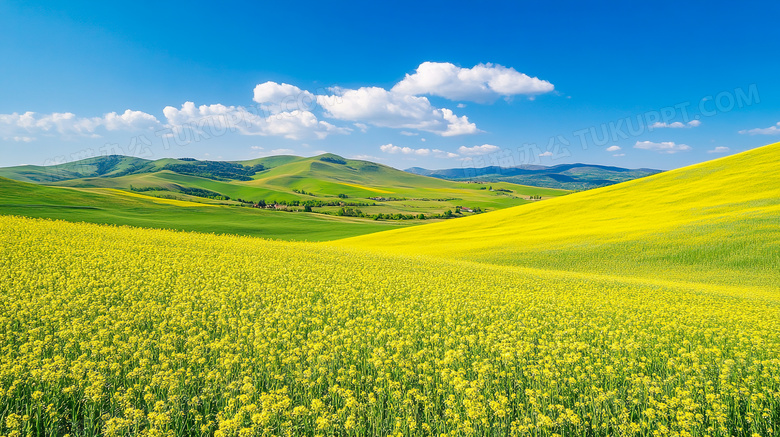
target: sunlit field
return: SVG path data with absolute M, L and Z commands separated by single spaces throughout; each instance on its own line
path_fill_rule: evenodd
M 780 308 L 778 256 L 778 144 L 734 156 L 619 185 L 473 217 L 325 243 L 295 243 L 246 237 L 123 227 L 6 216 L 0 223 L 0 406 L 0 435 L 240 435 L 285 435 L 772 436 L 780 432 Z M 749 177 L 758 167 L 764 178 Z
M 341 240 L 338 245 L 392 253 L 412 253 L 430 256 L 546 269 L 649 279 L 742 286 L 749 285 L 780 289 L 780 152 L 780 142 L 739 154 L 607 187 L 591 190 L 538 203 L 428 226 L 380 233 Z
M 664 286 L 609 278 L 409 256 L 380 255 L 307 243 L 273 242 L 245 237 L 220 236 L 5 217 L 1 222 L 0 317 L 0 419 L 2 435 L 411 435 L 774 435 L 780 430 L 780 307 L 775 293 L 704 286 Z
M 0 437 L 780 437 L 780 1 L 733 2 L 507 1 L 490 2 L 362 1 L 115 2 L 0 0 L 0 347 Z

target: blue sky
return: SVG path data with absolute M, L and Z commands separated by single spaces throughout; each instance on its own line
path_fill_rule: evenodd
M 56 163 L 113 152 L 153 159 L 168 157 L 235 160 L 284 153 L 310 156 L 324 151 L 377 161 L 399 168 L 441 168 L 497 165 L 585 163 L 670 169 L 780 141 L 780 40 L 776 32 L 777 2 L 661 2 L 638 5 L 620 2 L 498 2 L 480 6 L 472 2 L 344 2 L 210 3 L 193 1 L 160 5 L 156 2 L 22 2 L 8 1 L 0 3 L 0 166 Z

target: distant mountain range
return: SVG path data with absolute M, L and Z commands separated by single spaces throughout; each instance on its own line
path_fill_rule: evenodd
M 436 170 L 430 170 L 418 167 L 414 167 L 404 170 L 410 173 L 442 179 L 457 181 L 501 182 L 509 182 L 517 184 L 571 190 L 585 190 L 618 183 L 659 173 L 663 171 L 649 168 L 631 169 L 618 167 L 576 163 L 552 166 L 528 165 L 509 167 L 490 166 L 481 168 L 456 168 Z

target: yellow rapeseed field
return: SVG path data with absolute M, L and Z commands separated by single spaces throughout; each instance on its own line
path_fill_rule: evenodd
M 68 223 L 4 216 L 0 224 L 0 436 L 43 435 L 251 436 L 255 435 L 616 436 L 772 436 L 780 434 L 780 294 L 780 143 L 750 152 L 624 184 L 488 214 L 324 244 L 277 242 L 250 238 Z
M 0 435 L 124 435 L 175 436 L 330 435 L 717 436 L 771 436 L 780 433 L 780 303 L 776 294 L 760 289 L 652 282 L 406 255 L 381 254 L 323 244 L 276 242 L 247 238 L 1 217 L 0 234 Z
M 741 286 L 751 285 L 780 290 L 780 142 L 738 154 L 624 183 L 456 220 L 356 237 L 340 241 L 339 245 L 392 253 L 410 253 L 499 264 L 646 278 L 660 278 Z

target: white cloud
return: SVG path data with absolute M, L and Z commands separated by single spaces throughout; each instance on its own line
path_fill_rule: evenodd
M 459 103 L 455 106 L 460 109 L 467 107 L 467 105 L 463 103 Z
M 361 160 L 370 161 L 381 161 L 384 159 L 383 158 L 372 156 L 373 155 L 357 154 L 359 155 L 355 155 L 351 156 L 351 159 Z
M 433 156 L 437 158 L 456 158 L 460 156 L 458 154 L 437 149 L 420 148 L 418 149 L 407 147 L 402 147 L 391 144 L 388 144 L 380 146 L 380 150 L 385 153 L 392 154 L 398 154 L 422 156 Z
M 440 134 L 443 136 L 452 136 L 470 134 L 479 132 L 474 123 L 470 123 L 466 116 L 457 117 L 450 109 L 443 108 L 440 110 L 445 120 L 449 123 L 445 132 Z
M 179 107 L 167 106 L 163 109 L 164 120 L 142 111 L 109 112 L 99 117 L 79 117 L 70 112 L 46 114 L 24 113 L 0 114 L 0 137 L 7 141 L 30 142 L 41 136 L 80 137 L 98 137 L 106 131 L 135 131 L 166 128 L 171 129 L 162 137 L 169 137 L 183 133 L 198 133 L 196 141 L 217 136 L 229 131 L 245 135 L 278 136 L 296 140 L 309 137 L 322 138 L 334 134 L 347 134 L 353 130 L 321 120 L 314 114 L 318 105 L 327 117 L 352 122 L 357 129 L 365 133 L 370 125 L 406 130 L 401 134 L 411 134 L 410 130 L 429 132 L 445 137 L 478 133 L 480 129 L 464 115 L 458 115 L 451 109 L 434 106 L 425 95 L 480 102 L 489 102 L 501 97 L 520 95 L 530 96 L 553 91 L 553 84 L 497 64 L 480 64 L 470 68 L 461 68 L 449 63 L 423 62 L 413 74 L 408 74 L 390 90 L 378 87 L 364 87 L 356 89 L 329 88 L 330 95 L 318 95 L 294 85 L 269 81 L 256 85 L 253 91 L 253 101 L 257 103 L 256 107 L 228 106 L 220 104 L 195 106 L 194 102 L 186 102 Z M 457 108 L 464 108 L 466 104 L 458 103 Z
M 228 131 L 237 131 L 244 135 L 279 136 L 291 139 L 299 139 L 313 136 L 317 138 L 323 138 L 331 134 L 343 134 L 348 133 L 349 129 L 337 127 L 325 121 L 319 121 L 313 113 L 305 111 L 282 112 L 266 117 L 251 112 L 240 106 L 225 106 L 220 104 L 195 106 L 193 102 L 185 102 L 180 109 L 169 106 L 165 107 L 163 111 L 170 127 L 176 130 L 191 129 L 207 136 L 218 136 Z
M 658 143 L 649 141 L 637 141 L 633 148 L 655 151 L 657 151 L 661 153 L 672 154 L 682 151 L 692 150 L 690 146 L 683 144 L 677 144 L 673 142 L 662 142 Z
M 687 123 L 677 122 L 669 123 L 661 122 L 657 122 L 653 123 L 650 127 L 651 129 L 662 128 L 686 128 L 697 127 L 701 125 L 701 120 L 692 120 Z
M 401 131 L 400 134 L 406 136 L 416 136 L 420 134 L 412 132 L 406 131 Z
M 730 148 L 728 147 L 722 146 L 718 146 L 711 150 L 708 150 L 707 153 L 714 154 L 726 153 L 730 151 Z
M 380 146 L 380 150 L 385 153 L 392 154 L 399 154 L 412 155 L 427 156 L 431 154 L 431 150 L 426 148 L 415 149 L 413 148 L 396 146 L 392 144 L 388 144 Z
M 438 149 L 433 149 L 434 156 L 441 158 L 457 158 L 461 155 L 459 155 L 455 153 L 445 151 Z
M 619 153 L 617 154 L 613 154 L 612 156 L 616 157 L 620 157 L 625 156 L 625 153 Z
M 427 98 L 401 94 L 389 91 L 379 87 L 365 87 L 357 89 L 340 90 L 340 95 L 327 96 L 317 95 L 317 101 L 325 110 L 328 116 L 336 119 L 370 124 L 375 126 L 404 129 L 415 129 L 435 133 L 442 136 L 451 136 L 476 133 L 478 130 L 475 124 L 469 122 L 466 116 L 458 117 L 450 109 L 433 107 Z
M 553 155 L 554 154 L 550 151 L 546 151 L 538 155 L 540 157 L 548 157 Z
M 295 151 L 291 149 L 287 148 L 280 148 L 278 149 L 274 149 L 269 152 L 273 155 L 291 155 L 295 153 Z
M 765 128 L 756 128 L 748 130 L 740 130 L 739 132 L 740 134 L 759 135 L 775 135 L 780 134 L 780 121 L 776 125 Z
M 5 137 L 12 138 L 16 141 L 32 141 L 32 134 L 49 135 L 57 134 L 63 137 L 83 136 L 90 137 L 99 137 L 100 130 L 112 131 L 117 130 L 138 131 L 157 127 L 161 125 L 154 116 L 140 111 L 133 111 L 128 109 L 121 115 L 115 112 L 107 113 L 100 117 L 79 117 L 72 113 L 62 113 L 40 114 L 33 112 L 0 114 L 0 131 Z
M 128 109 L 124 113 L 120 115 L 115 112 L 112 112 L 104 115 L 102 122 L 106 129 L 111 131 L 116 130 L 129 130 L 127 131 L 158 128 L 160 124 L 156 117 L 150 114 L 139 111 L 133 111 Z
M 609 147 L 605 150 L 608 152 L 615 152 L 621 150 L 621 147 L 617 146 L 618 145 L 614 145 Z
M 279 83 L 268 81 L 255 87 L 253 100 L 260 104 L 261 108 L 274 114 L 283 112 L 302 111 L 310 111 L 316 103 L 316 97 L 308 91 L 302 90 L 296 86 L 284 83 Z
M 459 153 L 466 156 L 475 156 L 480 155 L 497 152 L 501 150 L 498 146 L 487 144 L 483 144 L 485 145 L 471 147 L 461 146 L 458 150 Z
M 413 74 L 407 74 L 405 78 L 393 87 L 392 91 L 410 95 L 420 95 L 427 94 L 446 98 L 450 100 L 462 100 L 480 103 L 486 103 L 494 101 L 500 97 L 508 97 L 516 95 L 527 95 L 531 96 L 553 91 L 554 87 L 550 82 L 526 75 L 513 69 L 496 64 L 479 64 L 472 68 L 461 68 L 449 63 L 423 62 Z

